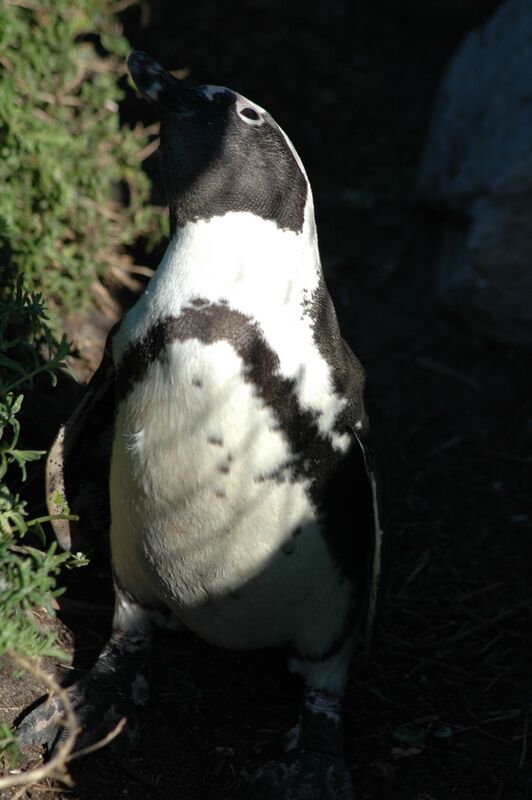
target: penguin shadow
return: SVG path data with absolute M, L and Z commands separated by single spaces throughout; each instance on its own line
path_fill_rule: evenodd
M 261 764 L 280 754 L 280 740 L 296 719 L 299 697 L 298 682 L 287 673 L 280 653 L 273 651 L 246 653 L 228 653 L 209 646 L 190 633 L 177 637 L 160 635 L 149 664 L 150 702 L 142 713 L 140 739 L 135 749 L 128 753 L 118 753 L 110 746 L 71 764 L 70 770 L 79 800 L 112 800 L 118 791 L 133 799 L 181 796 L 191 800 L 240 797 L 247 784 L 247 780 Z
M 280 756 L 282 739 L 297 719 L 302 691 L 302 681 L 289 673 L 286 667 L 286 651 L 279 649 L 244 651 L 227 650 L 207 643 L 190 631 L 157 629 L 145 672 L 149 687 L 149 700 L 139 713 L 139 738 L 133 750 L 124 749 L 119 740 L 92 754 L 72 762 L 69 767 L 79 800 L 112 800 L 118 790 L 134 800 L 172 796 L 182 788 L 188 800 L 240 797 L 253 773 L 261 764 Z M 68 589 L 61 618 L 73 633 L 74 651 L 72 666 L 64 680 L 65 686 L 75 681 L 91 666 L 110 633 L 112 609 L 106 603 L 95 613 L 78 613 L 85 605 L 92 579 L 88 569 L 82 578 Z M 105 577 L 92 567 L 93 578 L 99 582 L 98 599 L 112 590 L 110 570 Z M 239 601 L 254 588 L 251 582 L 241 588 Z

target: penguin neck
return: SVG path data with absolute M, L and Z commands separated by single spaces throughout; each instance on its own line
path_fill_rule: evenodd
M 281 229 L 273 222 L 248 212 L 232 212 L 206 220 L 193 221 L 178 229 L 168 245 L 166 252 L 140 303 L 151 318 L 177 315 L 183 307 L 198 298 L 216 303 L 222 301 L 260 321 L 262 309 L 276 309 L 278 313 L 301 307 L 301 303 L 310 297 L 317 287 L 321 277 L 321 270 L 313 210 L 309 202 L 305 215 L 303 230 L 299 233 Z

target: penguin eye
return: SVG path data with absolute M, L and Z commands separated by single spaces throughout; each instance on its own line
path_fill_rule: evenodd
M 240 115 L 248 118 L 252 120 L 258 120 L 259 118 L 259 114 L 253 108 L 249 107 L 246 107 L 240 111 Z
M 252 107 L 247 105 L 243 104 L 239 107 L 240 104 L 237 104 L 237 111 L 239 116 L 241 120 L 247 124 L 255 127 L 263 124 L 264 120 L 263 116 L 259 111 Z

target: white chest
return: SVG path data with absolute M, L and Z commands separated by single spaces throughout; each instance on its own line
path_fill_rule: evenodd
M 171 605 L 184 622 L 210 638 L 214 638 L 211 615 L 228 617 L 219 630 L 223 645 L 245 646 L 238 641 L 242 635 L 248 646 L 282 642 L 290 637 L 286 629 L 296 623 L 286 619 L 287 596 L 298 601 L 291 605 L 299 608 L 328 557 L 304 483 L 283 479 L 283 468 L 290 456 L 289 446 L 272 413 L 255 394 L 253 384 L 243 380 L 241 360 L 228 343 L 221 342 L 208 346 L 192 341 L 172 344 L 167 355 L 151 367 L 144 381 L 136 387 L 118 412 L 111 473 L 112 541 L 114 564 L 134 575 L 140 590 Z M 272 614 L 278 597 L 283 596 L 282 607 Z M 246 593 L 246 603 L 234 601 L 240 593 Z

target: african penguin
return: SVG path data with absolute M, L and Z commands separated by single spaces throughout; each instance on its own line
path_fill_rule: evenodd
M 186 88 L 148 56 L 137 51 L 129 57 L 129 71 L 142 94 L 157 106 L 161 117 L 160 156 L 170 215 L 171 238 L 161 263 L 141 298 L 110 334 L 103 360 L 77 410 L 64 427 L 50 454 L 48 488 L 51 508 L 59 490 L 74 510 L 87 506 L 87 495 L 100 498 L 100 520 L 109 519 L 116 602 L 111 640 L 88 675 L 68 689 L 88 742 L 144 696 L 142 669 L 153 623 L 168 609 L 178 623 L 220 647 L 242 649 L 285 646 L 291 669 L 303 676 L 305 688 L 300 721 L 285 757 L 260 769 L 249 787 L 250 796 L 264 798 L 312 797 L 351 798 L 351 780 L 341 754 L 341 703 L 350 658 L 367 593 L 370 618 L 374 612 L 379 581 L 382 529 L 364 396 L 364 371 L 342 338 L 320 266 L 311 190 L 303 165 L 288 137 L 264 109 L 228 88 L 210 85 Z M 20 741 L 53 743 L 60 732 L 60 707 L 53 704 L 35 709 L 20 725 Z M 71 534 L 62 525 L 57 534 L 68 545 Z

